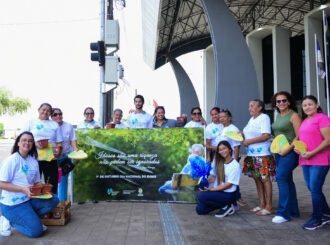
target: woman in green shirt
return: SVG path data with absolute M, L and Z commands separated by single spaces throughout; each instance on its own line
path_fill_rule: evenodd
M 297 111 L 296 103 L 293 97 L 288 92 L 282 91 L 275 94 L 272 98 L 272 107 L 277 110 L 278 114 L 275 121 L 272 125 L 272 129 L 275 136 L 280 134 L 284 134 L 291 145 L 287 149 L 283 150 L 275 155 L 275 161 L 277 166 L 276 177 L 279 193 L 278 209 L 275 216 L 271 221 L 275 223 L 282 223 L 287 221 L 292 217 L 299 217 L 299 211 L 296 193 L 295 185 L 293 181 L 293 171 L 298 165 L 298 155 L 293 150 L 294 146 L 291 144 L 293 140 L 298 138 L 298 133 L 302 120 Z

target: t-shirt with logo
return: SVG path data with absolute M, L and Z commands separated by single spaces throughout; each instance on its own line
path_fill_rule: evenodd
M 152 115 L 151 115 L 144 111 L 145 112 L 139 113 L 134 112 L 130 114 L 129 114 L 127 119 L 127 123 L 129 126 L 129 128 L 153 128 L 153 119 Z
M 220 134 L 216 139 L 216 145 L 221 141 L 226 141 L 230 144 L 233 151 L 232 157 L 234 157 L 234 149 L 236 146 L 240 146 L 241 143 L 238 141 L 232 139 L 225 135 L 227 134 L 224 133 L 228 132 L 233 131 L 239 132 L 239 130 L 235 125 L 231 124 L 226 127 L 225 126 Z
M 89 123 L 84 120 L 85 121 L 81 122 L 78 126 L 77 124 L 77 128 L 79 129 L 83 128 L 94 129 L 95 126 L 97 126 L 101 128 L 102 128 L 101 124 L 98 122 L 94 120 L 93 121 Z
M 201 128 L 205 126 L 200 122 L 197 122 L 191 121 L 185 125 L 184 128 Z
M 211 139 L 211 146 L 217 146 L 217 140 L 216 142 L 217 137 L 219 137 L 222 132 L 224 127 L 223 124 L 219 123 L 220 124 L 216 124 L 212 122 L 212 123 L 207 126 L 205 132 L 205 138 L 207 139 Z
M 270 134 L 271 134 L 271 125 L 269 116 L 263 113 L 262 113 L 257 117 L 255 118 L 251 117 L 248 123 L 243 130 L 244 136 L 245 136 L 245 140 L 255 138 L 261 136 L 265 133 Z M 270 148 L 271 143 L 270 138 L 269 140 L 262 142 L 251 144 L 250 144 L 246 150 L 247 150 L 247 155 L 250 156 L 262 156 L 271 155 Z
M 34 119 L 31 119 L 21 130 L 21 132 L 28 131 L 32 133 L 34 137 L 34 140 L 37 141 L 44 139 L 48 139 L 48 142 L 53 144 L 54 145 L 63 141 L 62 135 L 58 123 L 52 120 L 42 120 L 38 118 Z
M 14 185 L 22 187 L 33 185 L 36 183 L 40 182 L 40 177 L 38 161 L 33 157 L 29 155 L 24 159 L 18 152 L 16 152 L 4 160 L 1 165 L 0 172 L 0 181 L 8 182 Z M 19 192 L 13 192 L 2 189 L 1 199 L 0 202 L 5 205 L 10 206 L 16 205 L 27 201 L 30 199 L 25 193 Z

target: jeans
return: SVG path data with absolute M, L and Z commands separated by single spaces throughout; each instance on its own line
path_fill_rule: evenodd
M 196 210 L 197 214 L 201 215 L 209 213 L 217 209 L 220 209 L 226 206 L 234 203 L 236 198 L 236 192 L 232 192 L 214 191 L 204 191 L 198 193 L 197 198 L 199 202 L 196 207 Z
M 277 166 L 276 179 L 278 186 L 279 194 L 278 209 L 275 216 L 280 216 L 288 220 L 292 217 L 299 217 L 299 210 L 298 205 L 295 185 L 293 181 L 293 171 L 298 165 L 298 160 L 299 156 L 292 150 L 290 153 L 284 156 L 280 156 L 279 154 L 275 154 L 275 161 Z
M 68 180 L 70 173 L 64 176 L 62 174 L 61 179 L 61 181 L 60 181 L 58 190 L 59 194 L 59 201 L 65 200 L 65 201 L 67 200 L 68 188 Z
M 326 177 L 329 170 L 330 166 L 323 166 L 307 165 L 303 165 L 303 172 L 306 184 L 312 196 L 312 201 L 313 209 L 312 218 L 319 221 L 321 220 L 323 214 L 330 214 L 330 210 L 325 197 L 322 191 L 322 187 L 324 183 Z
M 45 199 L 31 198 L 30 200 L 20 204 L 12 206 L 8 206 L 0 203 L 1 210 L 3 215 L 9 220 L 11 226 L 18 230 L 20 232 L 29 237 L 38 237 L 42 234 L 43 230 L 42 224 L 40 218 L 43 215 L 49 212 L 54 209 L 57 205 L 59 201 L 56 195 L 53 194 L 53 197 L 50 199 Z

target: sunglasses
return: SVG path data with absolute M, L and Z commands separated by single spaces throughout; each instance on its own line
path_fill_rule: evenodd
M 64 115 L 61 113 L 54 113 L 52 116 L 55 117 Z
M 197 113 L 192 113 L 192 115 L 197 116 L 195 115 L 199 115 L 203 114 L 199 112 Z
M 276 103 L 279 104 L 282 102 L 283 103 L 285 103 L 289 100 L 285 99 L 281 99 L 283 100 L 276 100 Z
M 92 113 L 85 113 L 85 115 L 94 115 L 93 111 Z

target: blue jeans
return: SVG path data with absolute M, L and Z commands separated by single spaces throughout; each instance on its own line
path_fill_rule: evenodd
M 293 151 L 285 156 L 280 156 L 279 154 L 275 154 L 275 161 L 277 166 L 276 179 L 278 186 L 279 194 L 278 209 L 275 216 L 280 216 L 288 220 L 292 217 L 299 217 L 299 210 L 298 205 L 295 185 L 293 181 L 293 170 L 298 166 L 298 162 L 299 156 Z
M 65 201 L 67 200 L 68 186 L 68 180 L 69 174 L 68 174 L 64 176 L 62 174 L 61 179 L 61 180 L 59 184 L 59 191 L 58 189 L 59 195 L 59 201 L 65 200 Z
M 312 218 L 316 220 L 321 220 L 323 214 L 330 214 L 330 210 L 325 197 L 322 191 L 322 187 L 324 183 L 326 177 L 329 170 L 330 166 L 319 166 L 303 165 L 303 172 L 306 184 L 312 196 L 312 201 L 313 209 Z
M 220 209 L 226 206 L 234 203 L 236 198 L 236 192 L 232 192 L 214 191 L 206 191 L 202 192 L 198 192 L 197 198 L 199 202 L 196 207 L 196 210 L 197 214 L 201 215 L 209 213 L 217 209 Z
M 43 215 L 49 212 L 54 209 L 57 205 L 59 201 L 56 195 L 53 194 L 53 197 L 50 199 L 45 199 L 31 198 L 30 200 L 20 204 L 12 206 L 8 206 L 0 203 L 1 210 L 3 215 L 9 220 L 11 226 L 18 230 L 20 232 L 29 237 L 38 237 L 42 234 L 43 230 L 42 225 L 40 218 Z

